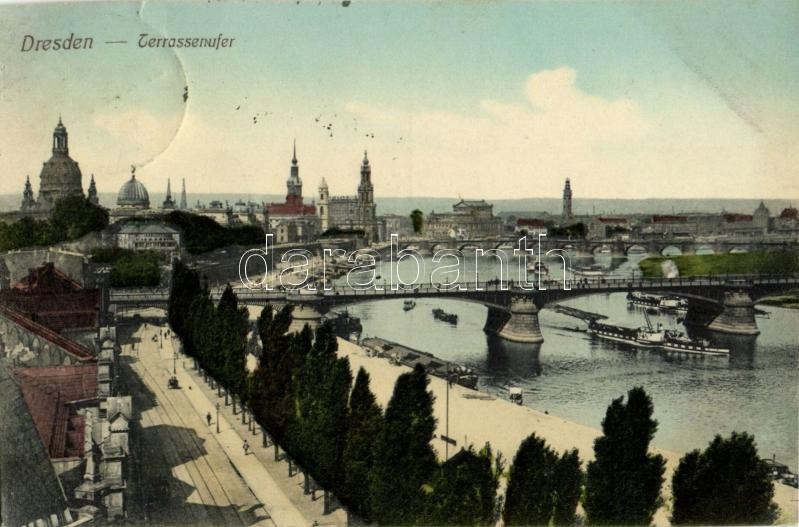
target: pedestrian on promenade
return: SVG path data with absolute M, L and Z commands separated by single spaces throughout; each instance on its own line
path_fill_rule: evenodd
M 206 418 L 208 426 L 210 426 L 212 418 L 211 414 L 209 411 L 206 416 Z
M 249 451 L 249 447 L 250 448 L 247 440 L 245 439 L 243 443 L 243 448 L 245 456 L 248 455 Z

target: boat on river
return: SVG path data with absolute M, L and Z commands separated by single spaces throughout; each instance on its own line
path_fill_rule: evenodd
M 433 316 L 436 320 L 440 320 L 457 326 L 458 320 L 458 315 L 456 314 L 447 313 L 439 308 L 433 308 L 432 311 Z
M 729 349 L 712 346 L 710 342 L 704 339 L 692 339 L 680 332 L 672 330 L 665 330 L 660 322 L 654 327 L 645 311 L 646 326 L 637 328 L 631 328 L 603 323 L 595 321 L 589 322 L 588 333 L 602 339 L 611 340 L 628 344 L 642 348 L 658 349 L 672 353 L 691 355 L 716 356 L 729 356 Z
M 669 295 L 661 296 L 648 294 L 637 292 L 629 292 L 627 296 L 628 305 L 643 307 L 666 311 L 687 311 L 688 307 L 688 300 L 679 296 Z
M 413 299 L 409 299 L 404 301 L 403 306 L 403 310 L 405 311 L 409 311 L 415 308 L 416 307 L 416 303 Z
M 605 272 L 602 266 L 598 264 L 592 264 L 594 265 L 587 266 L 573 267 L 572 270 L 573 274 L 586 277 L 596 277 L 603 276 Z

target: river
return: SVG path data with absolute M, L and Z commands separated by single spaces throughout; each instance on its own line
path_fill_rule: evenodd
M 544 308 L 539 315 L 544 342 L 536 345 L 510 343 L 483 333 L 487 308 L 479 304 L 454 300 L 418 299 L 416 308 L 403 312 L 401 300 L 372 301 L 347 306 L 350 313 L 361 318 L 364 336 L 379 336 L 474 368 L 480 375 L 481 389 L 506 397 L 508 385 L 525 389 L 525 404 L 599 429 L 608 404 L 635 386 L 643 386 L 652 398 L 659 427 L 653 442 L 660 447 L 681 452 L 705 447 L 715 434 L 728 435 L 732 430 L 754 434 L 762 457 L 776 456 L 777 460 L 787 464 L 794 470 L 799 469 L 798 434 L 799 396 L 799 345 L 796 338 L 799 311 L 767 306 L 769 317 L 756 319 L 761 332 L 757 339 L 717 336 L 731 351 L 730 357 L 671 358 L 658 351 L 638 350 L 623 344 L 596 339 L 573 328 L 586 328 L 582 321 Z M 643 310 L 628 308 L 624 293 L 573 298 L 563 304 L 609 316 L 609 322 L 634 327 L 644 325 Z M 499 276 L 500 266 L 494 257 L 476 258 L 473 253 L 464 255 L 459 282 L 474 282 L 476 268 L 480 281 Z M 638 256 L 616 261 L 601 255 L 594 261 L 608 268 L 613 276 L 630 276 L 637 271 Z M 457 326 L 433 319 L 431 309 L 439 307 L 460 317 Z M 401 277 L 408 282 L 416 275 L 413 262 L 405 258 L 397 265 Z M 653 315 L 653 322 L 678 328 L 675 315 Z M 429 282 L 432 270 L 444 264 L 424 258 L 425 268 L 420 278 Z M 375 270 L 382 278 L 390 277 L 390 263 L 382 262 Z M 550 274 L 559 278 L 558 261 L 550 261 Z M 516 277 L 516 262 L 512 257 L 509 266 L 512 278 Z M 578 263 L 595 263 L 589 259 Z

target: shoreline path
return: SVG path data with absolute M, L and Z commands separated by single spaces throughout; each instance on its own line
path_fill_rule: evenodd
M 508 468 L 522 440 L 533 432 L 547 441 L 551 448 L 559 452 L 577 447 L 584 464 L 593 457 L 593 440 L 602 433 L 598 429 L 577 423 L 496 397 L 455 384 L 450 388 L 449 401 L 449 437 L 457 441 L 457 446 L 449 446 L 449 456 L 471 443 L 479 450 L 487 440 L 494 450 L 502 452 Z M 364 348 L 339 337 L 339 355 L 349 358 L 354 376 L 361 366 L 371 375 L 371 388 L 379 403 L 384 409 L 390 398 L 396 378 L 411 368 L 404 366 L 391 364 L 386 358 L 370 357 Z M 682 454 L 657 448 L 650 449 L 666 458 L 665 482 L 663 488 L 664 504 L 655 515 L 653 522 L 659 526 L 669 525 L 668 517 L 671 509 L 671 478 Z M 776 481 L 774 501 L 781 507 L 780 524 L 796 525 L 799 491 Z M 437 419 L 436 438 L 445 434 L 446 384 L 445 379 L 429 376 L 430 382 L 429 388 L 435 395 L 434 412 Z M 444 441 L 435 438 L 433 445 L 440 458 L 444 458 Z

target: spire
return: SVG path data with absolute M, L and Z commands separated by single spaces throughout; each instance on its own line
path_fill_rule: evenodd
M 183 178 L 182 181 L 182 186 L 180 202 L 180 208 L 183 209 L 187 209 L 188 207 L 187 202 L 186 189 L 185 182 L 185 178 Z
M 170 178 L 168 178 L 166 194 L 167 195 L 167 199 L 171 198 L 171 183 Z
M 90 183 L 87 194 L 88 201 L 96 205 L 100 204 L 99 203 L 99 199 L 97 193 L 96 185 L 95 180 L 93 174 L 91 174 Z
M 292 163 L 295 167 L 298 163 L 298 162 L 296 154 L 296 139 L 294 139 L 293 148 L 293 152 Z
M 364 154 L 363 165 L 368 165 L 369 163 L 367 152 L 367 150 L 364 150 Z

